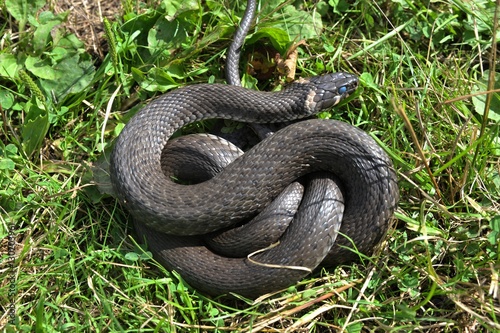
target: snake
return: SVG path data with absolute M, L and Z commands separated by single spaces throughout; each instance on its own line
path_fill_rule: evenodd
M 396 173 L 390 158 L 369 134 L 347 123 L 329 119 L 306 119 L 322 111 L 330 109 L 352 94 L 360 84 L 357 76 L 343 71 L 296 80 L 277 92 L 256 91 L 239 86 L 217 83 L 188 85 L 166 93 L 149 103 L 133 116 L 120 133 L 113 147 L 110 163 L 111 182 L 118 201 L 131 213 L 137 235 L 143 239 L 157 260 L 169 271 L 175 271 L 191 286 L 207 294 L 215 296 L 232 293 L 251 298 L 287 288 L 320 267 L 331 267 L 359 258 L 359 253 L 370 253 L 386 234 L 399 198 Z M 283 128 L 243 153 L 222 139 L 208 135 L 197 143 L 190 141 L 176 143 L 169 139 L 185 126 L 205 119 L 224 119 L 263 124 L 305 119 Z M 253 245 L 253 252 L 245 255 L 229 249 L 229 256 L 209 247 L 209 238 L 231 228 L 243 230 L 238 237 L 260 240 L 265 244 Z M 183 155 L 173 151 L 194 150 L 196 145 L 200 148 L 193 154 L 204 155 L 201 160 L 210 160 L 214 167 L 198 167 L 201 163 L 191 157 L 182 162 Z M 191 184 L 179 183 L 178 174 L 192 175 L 199 172 L 207 173 Z M 283 217 L 287 225 L 276 232 L 268 225 Z M 249 233 L 247 225 L 259 218 L 269 224 L 255 223 L 257 231 Z M 235 153 L 222 153 L 221 144 Z M 178 162 L 177 171 L 171 171 L 168 166 Z M 291 188 L 293 183 L 304 184 L 304 188 Z M 277 234 L 268 239 L 270 233 Z

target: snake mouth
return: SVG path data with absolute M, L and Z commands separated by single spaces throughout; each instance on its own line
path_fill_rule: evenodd
M 321 110 L 324 110 L 332 107 L 336 105 L 341 101 L 351 95 L 359 86 L 359 80 L 357 76 L 353 74 L 342 72 L 336 72 L 312 78 L 310 81 L 315 87 L 313 101 Z
M 352 93 L 357 89 L 359 85 L 359 81 L 358 77 L 352 74 L 345 73 L 349 75 L 350 76 L 345 78 L 346 82 L 338 89 L 338 93 L 341 94 L 346 95 L 345 97 L 349 96 Z

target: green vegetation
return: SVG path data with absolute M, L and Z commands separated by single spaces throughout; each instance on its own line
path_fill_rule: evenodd
M 90 55 L 83 42 L 67 30 L 69 13 L 56 14 L 43 0 L 3 0 L 0 15 L 0 229 L 2 260 L 0 271 L 0 326 L 11 332 L 117 332 L 121 331 L 180 332 L 270 331 L 275 332 L 411 332 L 491 332 L 500 330 L 500 108 L 496 40 L 500 40 L 494 14 L 499 6 L 492 1 L 416 1 L 394 0 L 383 2 L 331 0 L 317 1 L 315 5 L 305 1 L 261 0 L 257 22 L 244 51 L 256 55 L 260 44 L 271 45 L 283 55 L 292 44 L 304 38 L 307 44 L 298 47 L 297 77 L 339 70 L 357 73 L 363 82 L 357 95 L 332 112 L 319 115 L 346 121 L 372 134 L 392 157 L 400 179 L 401 198 L 396 223 L 377 254 L 360 262 L 316 274 L 288 290 L 255 302 L 242 300 L 210 299 L 187 287 L 175 273 L 165 272 L 135 240 L 127 213 L 112 198 L 103 196 L 90 183 L 90 165 L 106 152 L 130 116 L 153 97 L 177 87 L 193 83 L 223 81 L 224 53 L 245 6 L 244 1 L 159 1 L 155 4 L 124 0 L 114 19 L 103 21 L 109 50 L 102 60 Z M 270 90 L 284 82 L 277 74 L 262 83 L 245 74 L 246 86 Z M 13 314 L 14 326 L 8 323 Z

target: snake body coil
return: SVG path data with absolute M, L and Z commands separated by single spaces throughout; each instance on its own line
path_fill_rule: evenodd
M 149 247 L 163 265 L 172 270 L 176 270 L 193 286 L 211 294 L 235 292 L 245 296 L 253 297 L 289 286 L 319 265 L 333 265 L 356 257 L 347 247 L 352 247 L 352 241 L 358 250 L 365 253 L 372 250 L 386 232 L 398 199 L 397 180 L 390 160 L 381 148 L 363 131 L 344 123 L 331 120 L 307 120 L 288 126 L 257 145 L 240 157 L 211 179 L 195 185 L 179 185 L 163 173 L 161 156 L 168 140 L 178 129 L 192 122 L 212 118 L 220 118 L 259 123 L 278 122 L 304 118 L 336 104 L 356 89 L 359 80 L 352 74 L 334 73 L 292 83 L 287 89 L 277 93 L 258 92 L 239 87 L 216 84 L 204 84 L 188 86 L 163 95 L 139 111 L 124 128 L 115 145 L 111 160 L 111 178 L 114 189 L 123 205 L 132 213 L 138 232 L 146 237 Z M 307 174 L 325 170 L 335 176 L 321 176 L 313 180 L 317 190 L 306 192 L 309 201 L 303 198 L 302 212 L 297 213 L 290 227 L 280 239 L 280 246 L 250 258 L 224 258 L 205 248 L 203 238 L 186 236 L 205 234 L 239 224 L 256 215 L 292 182 Z M 324 204 L 318 208 L 303 202 L 320 202 Z M 334 244 L 340 227 L 340 235 L 347 235 L 351 240 L 340 236 Z

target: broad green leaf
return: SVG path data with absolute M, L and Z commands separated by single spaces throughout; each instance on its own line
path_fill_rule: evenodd
M 69 51 L 73 50 L 78 52 L 79 53 L 83 53 L 85 46 L 83 42 L 79 40 L 77 36 L 73 34 L 69 34 L 61 38 L 54 38 L 55 47 L 57 48 L 58 47 L 63 48 Z
M 323 30 L 323 26 L 322 21 L 320 15 L 315 15 L 309 12 L 298 10 L 294 5 L 289 5 L 284 8 L 284 26 L 285 30 L 289 33 L 291 40 L 300 39 L 306 39 L 316 38 L 321 35 Z
M 59 75 L 52 67 L 50 59 L 42 59 L 39 57 L 33 56 L 29 56 L 26 58 L 25 65 L 26 69 L 32 73 L 32 74 L 41 79 L 54 80 L 59 79 Z
M 166 10 L 167 14 L 166 18 L 170 21 L 174 20 L 178 16 L 187 11 L 199 10 L 199 5 L 198 1 L 194 0 L 169 0 L 167 1 L 163 1 L 162 5 Z
M 48 61 L 44 61 L 34 57 L 28 57 L 26 64 L 26 68 L 41 79 L 40 84 L 47 94 L 54 95 L 59 99 L 71 93 L 78 93 L 87 87 L 93 78 L 95 73 L 95 69 L 92 62 L 87 60 L 81 61 L 79 54 L 64 59 L 55 65 L 51 66 Z
M 40 108 L 33 102 L 28 102 L 26 105 L 28 111 L 26 120 L 23 124 L 22 132 L 23 146 L 24 151 L 26 155 L 31 156 L 41 145 L 47 133 L 49 126 L 49 122 L 48 115 L 47 111 Z M 32 99 L 34 102 L 35 98 Z
M 18 21 L 22 21 L 26 22 L 29 16 L 35 16 L 39 9 L 41 9 L 45 5 L 46 1 L 44 0 L 5 0 L 5 7 L 10 14 Z
M 246 43 L 250 45 L 255 43 L 263 38 L 269 38 L 270 42 L 272 43 L 273 47 L 281 53 L 285 53 L 290 42 L 290 39 L 288 33 L 280 28 L 270 27 L 265 27 L 260 29 L 249 38 Z
M 36 51 L 41 52 L 49 45 L 52 40 L 51 32 L 53 28 L 63 22 L 67 15 L 55 15 L 50 12 L 42 12 L 39 17 L 40 24 L 35 31 L 33 37 L 33 46 Z
M 131 73 L 134 80 L 138 83 L 142 82 L 146 77 L 144 73 L 138 68 L 136 67 L 132 67 L 131 69 Z
M 255 34 L 262 34 L 269 38 L 273 44 L 274 47 L 284 54 L 291 41 L 297 41 L 303 39 L 308 39 L 317 38 L 321 35 L 323 28 L 322 20 L 320 15 L 316 13 L 312 13 L 297 9 L 294 5 L 289 5 L 284 7 L 281 11 L 276 12 L 274 16 L 278 19 L 273 22 L 272 26 L 266 26 L 263 23 Z M 255 37 L 251 36 L 248 43 L 256 42 L 259 36 Z M 275 8 L 271 3 L 266 8 Z M 287 36 L 283 36 L 283 31 Z
M 500 215 L 496 216 L 491 219 L 489 224 L 492 231 L 488 234 L 488 238 L 489 242 L 493 245 L 497 244 L 500 237 Z
M 8 158 L 0 158 L 0 170 L 14 170 L 15 168 L 15 162 Z
M 18 151 L 17 147 L 13 144 L 9 144 L 5 146 L 4 151 L 4 156 L 9 157 L 16 156 L 18 152 Z
M 47 96 L 55 96 L 58 100 L 70 93 L 77 93 L 86 88 L 93 78 L 95 71 L 93 64 L 89 61 L 80 59 L 80 55 L 72 52 L 69 54 L 67 49 L 60 47 L 56 47 L 51 54 L 54 57 L 44 59 L 34 56 L 28 56 L 25 62 L 25 66 L 32 74 L 40 79 L 40 84 L 47 94 Z
M 46 52 L 55 63 L 62 61 L 65 58 L 69 57 L 69 52 L 66 48 L 60 47 L 57 46 L 49 52 Z
M 500 121 L 500 93 L 496 92 L 492 93 L 492 97 L 490 107 L 489 106 L 488 118 L 494 121 Z M 475 111 L 479 114 L 484 116 L 485 108 L 485 104 L 487 95 L 482 93 L 481 95 L 473 96 L 472 99 Z M 489 75 L 489 71 L 485 71 L 483 77 L 474 86 L 472 90 L 474 92 L 483 92 L 487 90 L 487 84 Z M 495 76 L 495 80 L 494 89 L 500 89 L 500 74 L 496 73 Z
M 0 90 L 0 106 L 4 109 L 11 109 L 14 103 L 14 97 L 12 93 L 8 91 L 3 89 L 4 90 Z
M 176 49 L 180 47 L 190 38 L 192 31 L 196 29 L 192 22 L 193 19 L 187 19 L 181 16 L 171 20 L 161 16 L 156 22 L 153 28 L 148 32 L 148 45 L 150 48 L 152 54 L 158 53 L 158 50 L 167 50 Z M 189 15 L 189 13 L 185 13 L 185 15 Z
M 1 53 L 0 56 L 0 76 L 2 76 L 10 78 L 14 78 L 17 74 L 18 69 L 21 67 L 18 63 L 15 55 L 8 53 Z
M 332 8 L 333 8 L 333 12 L 337 14 L 342 15 L 349 9 L 350 5 L 347 1 L 343 0 L 329 0 L 329 3 Z
M 154 92 L 158 91 L 160 92 L 164 92 L 171 89 L 175 88 L 179 86 L 179 84 L 172 76 L 168 71 L 168 69 L 157 68 L 152 70 L 149 74 L 146 79 L 140 82 L 140 85 L 144 90 Z
M 171 78 L 182 79 L 184 79 L 186 75 L 184 66 L 181 65 L 177 63 L 174 63 L 164 69 L 168 74 Z
M 322 16 L 327 15 L 329 10 L 329 6 L 327 2 L 323 0 L 321 0 L 316 3 L 316 9 L 318 13 Z
M 130 252 L 125 254 L 125 259 L 131 261 L 137 261 L 139 259 L 139 255 L 138 254 L 133 252 Z

